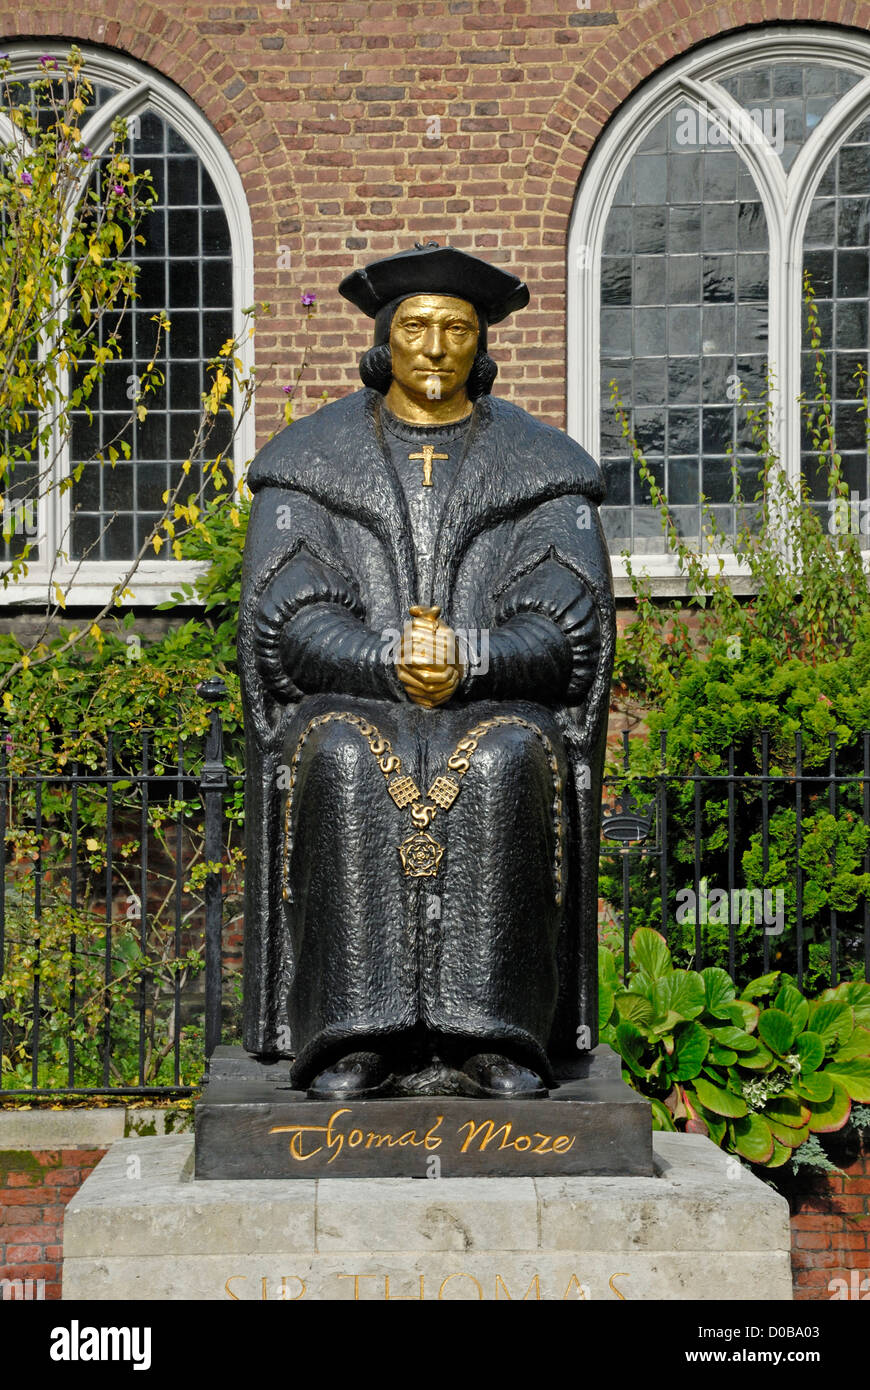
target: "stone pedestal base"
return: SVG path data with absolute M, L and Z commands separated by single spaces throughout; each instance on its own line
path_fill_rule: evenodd
M 210 1078 L 196 1107 L 195 1178 L 202 1179 L 426 1178 L 654 1175 L 651 1104 L 621 1080 L 621 1059 L 610 1047 L 602 1046 L 576 1060 L 572 1071 L 561 1078 L 547 1098 L 498 1100 L 439 1095 L 410 1098 L 375 1098 L 344 1102 L 317 1102 L 290 1087 L 287 1063 L 266 1065 L 235 1047 L 219 1047 L 211 1057 Z
M 655 1134 L 655 1177 L 326 1178 L 317 1180 L 195 1180 L 192 1135 L 123 1140 L 114 1145 L 67 1207 L 64 1238 L 64 1299 L 228 1300 L 476 1300 L 653 1299 L 767 1300 L 791 1298 L 788 1203 L 752 1174 L 701 1136 Z

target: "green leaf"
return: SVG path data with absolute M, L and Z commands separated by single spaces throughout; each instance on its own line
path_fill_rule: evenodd
M 709 1041 L 706 1029 L 695 1021 L 680 1024 L 675 1030 L 674 1037 L 675 1041 L 672 1073 L 676 1080 L 687 1080 L 697 1076 L 707 1054 Z
M 798 1128 L 806 1124 L 808 1116 L 808 1107 L 801 1101 L 783 1094 L 779 1094 L 767 1100 L 764 1107 L 765 1115 L 790 1128 Z
M 607 983 L 599 981 L 598 1000 L 599 1029 L 604 1027 L 609 1020 L 613 1009 L 614 999 L 614 995 L 611 988 Z
M 739 998 L 723 1011 L 731 1019 L 732 1023 L 743 1031 L 753 1032 L 757 1025 L 760 1012 L 759 1007 Z
M 634 932 L 631 941 L 631 960 L 652 980 L 658 980 L 671 969 L 671 954 L 664 937 L 659 933 L 649 928 L 640 928 Z
M 712 1037 L 722 1046 L 742 1052 L 752 1052 L 758 1047 L 758 1041 L 756 1037 L 740 1028 L 730 1025 L 714 1027 L 710 1029 Z
M 785 1056 L 789 1051 L 794 1041 L 796 1033 L 795 1024 L 788 1014 L 776 1008 L 764 1009 L 759 1018 L 758 1025 L 759 1035 L 767 1046 L 779 1056 Z
M 840 1129 L 847 1123 L 851 1110 L 851 1101 L 843 1086 L 835 1081 L 830 1099 L 820 1103 L 808 1102 L 810 1113 L 809 1125 L 810 1131 L 815 1133 L 832 1132 Z
M 743 1066 L 751 1072 L 768 1072 L 775 1061 L 773 1053 L 769 1048 L 764 1047 L 763 1042 L 758 1042 L 752 1052 L 742 1052 L 738 1059 L 739 1066 Z
M 780 971 L 775 971 L 756 978 L 749 982 L 741 992 L 740 999 L 748 1000 L 771 993 L 774 986 L 780 975 Z
M 805 1077 L 802 1073 L 794 1082 L 796 1092 L 805 1100 L 816 1102 L 821 1102 L 829 1099 L 833 1091 L 833 1080 L 827 1069 L 820 1072 L 811 1070 Z
M 796 1034 L 801 1032 L 805 1026 L 809 1012 L 809 1003 L 797 989 L 789 983 L 785 983 L 776 996 L 774 1002 L 774 1007 L 788 1015 L 793 1022 Z
M 730 1066 L 737 1061 L 738 1055 L 735 1051 L 726 1048 L 712 1041 L 709 1048 L 708 1060 L 718 1066 Z
M 732 1126 L 735 1151 L 753 1163 L 767 1163 L 774 1154 L 774 1139 L 770 1128 L 762 1116 L 755 1114 L 745 1118 L 736 1120 Z
M 732 1118 L 745 1116 L 747 1112 L 746 1102 L 731 1092 L 699 1077 L 694 1083 L 694 1089 L 702 1105 L 716 1114 Z
M 870 983 L 858 980 L 854 980 L 840 985 L 844 999 L 852 1008 L 856 1024 L 861 1024 L 870 1027 Z
M 772 1168 L 782 1166 L 791 1156 L 791 1150 L 774 1138 L 774 1143 L 773 1154 L 767 1161 L 765 1167 Z
M 870 1056 L 870 1029 L 860 1026 L 855 1028 L 848 1041 L 834 1053 L 833 1060 L 840 1061 L 850 1060 L 854 1058 Z
M 715 1017 L 729 1017 L 726 1008 L 734 1001 L 736 992 L 733 982 L 726 971 L 717 967 L 708 967 L 700 972 L 704 981 L 705 993 L 705 1004 L 707 1011 Z
M 797 1148 L 807 1139 L 809 1132 L 808 1126 L 796 1127 L 787 1126 L 774 1119 L 765 1111 L 764 1117 L 774 1137 L 782 1144 L 791 1149 Z
M 816 1071 L 821 1065 L 824 1059 L 825 1053 L 824 1043 L 819 1034 L 813 1031 L 809 1031 L 800 1034 L 797 1038 L 795 1044 L 795 1050 L 800 1060 L 801 1066 L 801 1078 L 806 1079 L 807 1074 Z
M 860 1057 L 849 1060 L 831 1060 L 824 1072 L 831 1077 L 835 1084 L 840 1084 L 851 1100 L 864 1103 L 870 1101 L 870 1058 Z
M 657 1011 L 663 1015 L 673 1012 L 683 1019 L 692 1019 L 703 1011 L 705 1003 L 704 982 L 697 972 L 673 970 L 664 976 L 656 979 L 653 991 L 653 997 Z
M 615 1038 L 616 1048 L 630 1070 L 640 1077 L 645 1079 L 647 1075 L 647 1069 L 643 1064 L 641 1060 L 647 1045 L 644 1035 L 630 1023 L 622 1022 L 615 1028 Z
M 672 1132 L 677 1131 L 670 1111 L 666 1105 L 656 1098 L 652 1098 L 650 1102 L 652 1110 L 653 1125 L 653 1129 L 658 1131 L 662 1130 Z
M 853 1019 L 850 1007 L 845 1003 L 832 1000 L 826 1000 L 810 1006 L 809 1028 L 822 1038 L 826 1051 L 830 1051 L 837 1045 L 841 1046 L 846 1044 L 854 1030 Z
M 653 1007 L 647 998 L 640 994 L 629 991 L 617 993 L 613 997 L 620 1019 L 633 1023 L 641 1027 L 651 1022 L 653 1018 Z

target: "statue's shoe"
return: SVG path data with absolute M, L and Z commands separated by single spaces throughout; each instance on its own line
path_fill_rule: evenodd
M 308 1091 L 308 1098 L 319 1100 L 345 1100 L 364 1097 L 379 1092 L 389 1073 L 386 1061 L 378 1052 L 362 1051 L 348 1054 L 321 1071 L 313 1081 Z
M 542 1098 L 548 1096 L 548 1091 L 541 1077 L 534 1071 L 499 1054 L 484 1053 L 477 1054 L 466 1061 L 462 1070 L 488 1096 L 505 1099 L 518 1098 Z

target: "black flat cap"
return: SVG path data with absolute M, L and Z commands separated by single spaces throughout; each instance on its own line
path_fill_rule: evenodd
M 449 295 L 468 301 L 484 314 L 489 324 L 497 323 L 528 304 L 530 297 L 528 287 L 517 276 L 456 248 L 429 241 L 425 246 L 418 242 L 413 249 L 374 262 L 346 276 L 339 285 L 339 292 L 372 319 L 380 310 L 393 301 L 412 295 L 429 293 Z

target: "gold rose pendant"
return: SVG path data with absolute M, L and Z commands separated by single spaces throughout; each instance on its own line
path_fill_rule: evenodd
M 418 831 L 400 844 L 399 851 L 406 876 L 418 877 L 437 875 L 439 865 L 444 853 L 444 847 L 428 833 L 424 831 Z

